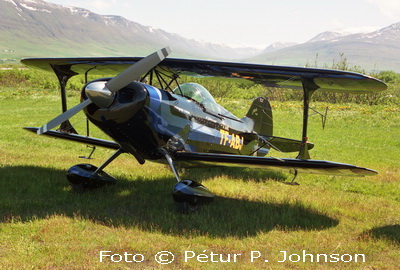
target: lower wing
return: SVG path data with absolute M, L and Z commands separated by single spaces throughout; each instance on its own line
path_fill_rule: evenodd
M 349 164 L 338 163 L 329 161 L 280 158 L 251 156 L 208 153 L 180 152 L 173 153 L 174 159 L 180 166 L 185 167 L 242 167 L 257 168 L 277 170 L 295 170 L 298 172 L 316 174 L 347 176 L 367 176 L 376 175 L 377 171 Z M 86 144 L 118 150 L 122 147 L 115 142 L 94 138 L 68 133 L 51 130 L 44 133 L 44 135 Z M 38 129 L 37 127 L 26 127 L 25 129 L 30 131 L 36 133 Z
M 211 167 L 242 167 L 257 168 L 277 170 L 294 170 L 298 172 L 314 174 L 336 175 L 341 176 L 370 176 L 378 174 L 373 170 L 349 164 L 339 163 L 329 161 L 296 159 L 265 157 L 249 156 L 205 153 L 181 152 L 177 152 L 173 154 L 175 160 L 181 167 L 200 167 L 204 166 Z
M 72 141 L 85 144 L 102 147 L 116 150 L 121 149 L 120 145 L 112 141 L 104 140 L 96 138 L 89 137 L 70 133 L 61 132 L 53 130 L 50 130 L 45 133 L 43 133 L 44 136 L 48 136 L 61 139 Z M 39 128 L 35 127 L 26 127 L 23 129 L 25 129 L 32 132 L 36 134 L 36 133 Z

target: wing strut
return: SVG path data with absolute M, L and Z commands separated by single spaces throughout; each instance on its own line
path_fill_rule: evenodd
M 302 77 L 301 80 L 302 80 L 303 92 L 304 93 L 303 98 L 303 121 L 302 138 L 302 142 L 297 159 L 311 159 L 310 156 L 308 146 L 308 125 L 309 111 L 310 107 L 309 106 L 312 94 L 318 89 L 321 88 L 314 82 L 314 78 L 310 77 Z
M 67 83 L 70 78 L 79 74 L 72 71 L 71 68 L 72 65 L 54 65 L 50 64 L 51 67 L 55 73 L 59 81 L 60 85 L 61 94 L 62 110 L 63 114 L 67 109 L 66 86 Z M 70 120 L 65 120 L 60 126 L 59 130 L 62 132 L 77 134 L 78 134 L 69 121 Z

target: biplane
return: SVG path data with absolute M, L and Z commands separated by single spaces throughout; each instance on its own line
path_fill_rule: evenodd
M 316 91 L 328 91 L 361 94 L 386 90 L 386 85 L 377 79 L 357 73 L 333 70 L 197 60 L 166 58 L 171 50 L 167 47 L 145 57 L 79 58 L 34 58 L 22 60 L 22 64 L 50 71 L 54 71 L 60 83 L 62 114 L 41 127 L 25 127 L 30 131 L 47 136 L 64 139 L 97 147 L 103 147 L 116 150 L 100 167 L 88 164 L 73 165 L 67 172 L 67 178 L 75 190 L 84 191 L 118 181 L 103 170 L 122 153 L 129 153 L 142 165 L 146 160 L 169 164 L 178 182 L 173 188 L 173 197 L 180 211 L 186 212 L 195 209 L 199 204 L 211 201 L 215 195 L 200 183 L 192 180 L 181 180 L 178 168 L 207 167 L 225 166 L 232 167 L 246 167 L 289 171 L 294 173 L 294 179 L 298 173 L 361 176 L 376 175 L 376 171 L 354 165 L 320 160 L 311 160 L 309 151 L 314 145 L 308 141 L 308 122 L 311 96 Z M 244 117 L 240 119 L 218 104 L 206 88 L 196 83 L 179 83 L 180 76 L 193 77 L 221 78 L 239 81 L 243 80 L 270 87 L 296 89 L 303 91 L 303 126 L 300 140 L 277 137 L 273 135 L 273 121 L 271 105 L 266 97 L 259 97 L 255 99 Z M 85 83 L 81 93 L 81 103 L 72 108 L 67 109 L 66 84 L 70 78 L 80 74 L 112 74 L 118 74 L 114 77 L 101 78 Z M 113 140 L 106 140 L 78 134 L 68 119 L 82 110 L 88 119 Z M 282 152 L 298 152 L 297 158 L 278 158 L 267 156 L 271 149 L 278 149 Z M 60 126 L 58 130 L 53 129 Z

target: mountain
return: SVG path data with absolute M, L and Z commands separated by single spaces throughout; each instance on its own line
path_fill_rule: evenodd
M 256 56 L 246 59 L 246 61 L 266 64 L 287 65 L 303 66 L 308 65 L 330 68 L 332 64 L 341 61 L 341 55 L 347 59 L 349 67 L 358 66 L 367 71 L 392 70 L 400 73 L 400 23 L 396 23 L 389 26 L 370 33 L 346 34 L 335 32 L 326 32 L 322 33 L 305 43 L 292 46 L 269 52 L 264 52 Z
M 73 57 L 96 56 L 144 56 L 162 47 L 169 46 L 173 49 L 172 57 L 177 57 L 249 62 L 255 63 L 300 66 L 310 65 L 320 67 L 332 67 L 332 63 L 336 63 L 342 60 L 342 54 L 346 58 L 349 66 L 359 66 L 367 71 L 386 70 L 400 71 L 400 22 L 376 31 L 368 33 L 351 34 L 329 31 L 319 34 L 307 42 L 301 44 L 276 42 L 263 50 L 252 48 L 235 48 L 224 45 L 202 42 L 190 39 L 149 26 L 145 26 L 122 17 L 110 15 L 99 15 L 88 10 L 76 7 L 66 7 L 41 0 L 0 0 L 0 62 L 27 57 Z
M 296 45 L 298 44 L 293 42 L 291 43 L 275 42 L 277 43 L 274 43 L 265 48 L 261 53 L 262 54 L 268 53 L 292 46 Z
M 324 41 L 328 41 L 342 37 L 347 35 L 349 34 L 345 32 L 327 31 L 322 33 L 321 33 L 316 36 L 307 42 L 315 42 Z
M 9 58 L 30 57 L 110 56 L 116 56 L 145 55 L 162 47 L 169 46 L 173 49 L 173 57 L 191 57 L 224 59 L 248 57 L 261 51 L 253 48 L 237 48 L 216 44 L 200 42 L 148 26 L 144 26 L 140 24 L 126 19 L 120 16 L 104 15 L 99 15 L 88 10 L 76 7 L 66 7 L 39 0 L 0 0 L 0 56 Z

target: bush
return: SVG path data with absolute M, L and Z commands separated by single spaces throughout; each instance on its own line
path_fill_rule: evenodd
M 400 81 L 400 74 L 396 73 L 393 71 L 382 71 L 374 77 L 385 82 L 386 83 L 396 83 Z

